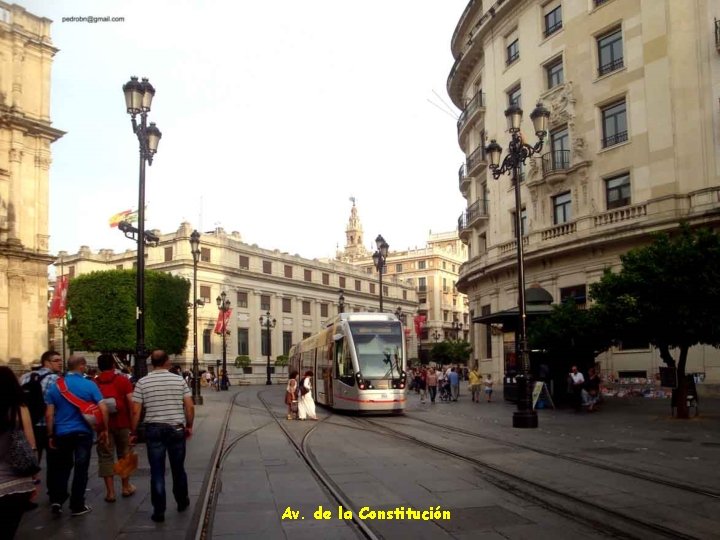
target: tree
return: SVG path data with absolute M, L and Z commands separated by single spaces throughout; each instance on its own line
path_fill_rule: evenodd
M 453 363 L 467 363 L 473 349 L 468 341 L 460 340 L 445 340 L 435 344 L 431 350 L 431 358 L 437 363 L 443 365 Z
M 677 368 L 678 388 L 673 397 L 680 417 L 687 418 L 687 382 L 685 374 L 688 351 L 693 345 L 704 344 L 716 347 L 720 344 L 720 235 L 706 229 L 693 229 L 683 224 L 676 235 L 660 234 L 646 247 L 634 249 L 621 256 L 622 268 L 616 273 L 606 270 L 600 281 L 590 288 L 600 322 L 619 340 L 630 337 L 646 340 L 655 347 L 666 365 Z
M 68 308 L 72 313 L 72 319 L 68 326 L 68 343 L 72 349 L 107 352 L 130 353 L 135 349 L 136 332 L 135 295 L 136 274 L 134 270 L 112 270 L 82 275 L 70 281 L 67 297 Z M 145 271 L 145 297 L 146 349 L 163 349 L 169 354 L 179 354 L 184 348 L 187 340 L 189 315 L 187 305 L 190 288 L 189 280 L 161 272 Z

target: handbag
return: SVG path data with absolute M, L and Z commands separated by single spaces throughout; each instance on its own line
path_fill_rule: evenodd
M 131 450 L 116 462 L 113 467 L 113 473 L 123 478 L 127 478 L 138 469 L 138 455 L 132 450 Z
M 38 473 L 41 469 L 39 465 L 36 453 L 32 448 L 22 429 L 15 429 L 10 432 L 10 443 L 7 452 L 6 459 L 13 472 L 19 476 L 23 477 L 32 476 Z
M 68 401 L 79 409 L 82 416 L 91 429 L 99 433 L 103 432 L 106 428 L 103 415 L 101 409 L 97 404 L 85 401 L 77 397 L 68 390 L 66 382 L 64 378 L 60 377 L 57 381 L 56 384 L 63 397 Z

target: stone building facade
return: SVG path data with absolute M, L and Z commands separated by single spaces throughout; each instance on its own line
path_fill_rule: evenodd
M 455 61 L 447 81 L 448 94 L 459 110 L 458 141 L 467 158 L 459 170 L 458 187 L 468 203 L 458 221 L 460 237 L 469 247 L 469 261 L 461 268 L 458 288 L 469 296 L 471 317 L 476 321 L 484 316 L 515 307 L 518 299 L 513 188 L 508 175 L 494 181 L 488 169 L 484 149 L 493 138 L 506 150 L 509 139 L 504 112 L 510 103 L 518 103 L 525 112 L 522 130 L 531 145 L 537 140 L 528 114 L 540 99 L 551 112 L 550 129 L 542 155 L 531 159 L 522 172 L 522 226 L 527 286 L 538 284 L 550 293 L 556 303 L 570 297 L 584 304 L 590 284 L 599 280 L 605 268 L 618 268 L 620 254 L 649 242 L 653 232 L 674 230 L 680 221 L 717 228 L 720 220 L 720 5 L 717 1 L 563 0 L 470 0 L 460 18 L 450 44 Z M 625 344 L 598 357 L 606 374 L 632 373 L 652 377 L 662 363 L 657 352 L 644 343 Z M 496 327 L 476 323 L 470 335 L 483 371 L 503 375 L 505 354 L 514 349 L 514 335 Z M 694 347 L 688 361 L 688 371 L 705 373 L 705 383 L 720 383 L 720 353 L 711 347 Z
M 0 364 L 8 364 L 18 370 L 37 361 L 47 346 L 48 265 L 55 259 L 48 252 L 48 225 L 49 171 L 51 159 L 51 144 L 64 134 L 51 125 L 50 108 L 51 67 L 54 55 L 59 51 L 52 44 L 50 36 L 51 20 L 34 15 L 17 5 L 0 2 Z

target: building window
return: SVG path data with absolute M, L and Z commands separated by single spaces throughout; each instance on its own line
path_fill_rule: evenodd
M 292 278 L 293 276 L 293 269 L 291 265 L 284 265 L 284 276 L 287 278 Z
M 282 309 L 283 313 L 292 313 L 292 299 L 288 298 L 283 298 L 282 301 Z
M 260 310 L 263 311 L 268 311 L 271 309 L 270 305 L 271 303 L 270 299 L 270 295 L 261 295 L 260 298 Z
M 418 269 L 426 269 L 426 261 L 424 260 L 420 260 L 422 261 L 418 261 Z
M 199 297 L 207 304 L 210 302 L 211 298 L 211 287 L 206 285 L 201 285 L 200 288 L 200 293 Z
M 330 277 L 328 273 L 322 273 L 322 284 L 325 285 L 329 285 Z
M 389 297 L 389 290 L 388 286 L 383 285 L 382 289 L 384 297 Z
M 545 37 L 549 36 L 558 31 L 562 28 L 562 19 L 561 6 L 559 5 L 547 13 L 546 13 L 544 17 L 545 21 Z
M 446 310 L 444 310 L 443 313 L 443 321 L 447 322 L 449 319 L 449 312 Z
M 606 180 L 606 190 L 607 208 L 608 210 L 629 205 L 631 203 L 630 182 L 629 174 L 624 174 Z
M 563 303 L 570 301 L 574 302 L 578 307 L 584 309 L 586 306 L 586 284 L 562 288 L 560 290 L 560 302 Z
M 283 331 L 283 355 L 288 355 L 292 346 L 293 342 L 293 337 L 292 331 Z
M 171 262 L 173 259 L 173 247 L 169 246 L 171 247 L 165 247 L 164 250 L 164 262 Z
M 238 291 L 237 294 L 237 307 L 240 308 L 248 308 L 248 293 L 244 291 Z
M 517 85 L 507 92 L 508 100 L 508 105 L 514 105 L 521 106 L 521 86 Z
M 263 261 L 262 263 L 263 273 L 267 274 L 271 274 L 272 272 L 272 262 L 270 261 Z
M 487 240 L 486 233 L 483 233 L 478 236 L 478 240 L 477 245 L 478 255 L 481 255 L 487 252 Z
M 506 47 L 506 65 L 510 65 L 519 59 L 519 38 L 515 37 L 509 39 L 513 40 L 509 42 Z
M 123 266 L 121 263 L 120 265 L 116 265 L 116 270 L 123 270 Z
M 602 147 L 607 148 L 628 140 L 626 105 L 625 100 L 610 105 L 602 109 L 603 135 Z
M 623 54 L 622 33 L 621 28 L 617 28 L 612 31 L 602 36 L 597 39 L 598 49 L 598 56 L 599 66 L 598 68 L 599 76 L 602 76 L 622 68 L 624 66 L 623 59 Z
M 403 300 L 407 300 L 407 291 L 405 290 L 402 291 L 402 296 Z
M 554 220 L 554 224 L 557 225 L 568 222 L 572 219 L 571 202 L 571 192 L 567 192 L 553 197 Z
M 369 286 L 369 290 L 370 294 L 375 294 L 376 292 L 376 287 L 375 283 L 370 283 Z
M 302 337 L 303 340 L 308 338 L 311 337 L 312 334 L 308 332 L 303 332 Z
M 249 268 L 249 256 L 239 255 L 239 268 L 244 270 L 248 270 Z
M 565 127 L 550 133 L 550 155 L 543 158 L 543 169 L 545 174 L 555 171 L 568 169 L 570 164 L 570 147 L 568 129 Z
M 200 260 L 203 262 L 211 262 L 211 250 L 208 248 L 203 248 L 205 247 L 201 248 L 201 256 Z
M 419 277 L 418 280 L 418 290 L 421 292 L 426 292 L 427 290 L 427 278 L 425 277 Z
M 401 263 L 397 263 L 395 266 L 395 271 L 398 273 L 402 272 L 403 268 L 403 266 Z
M 345 289 L 346 285 L 346 278 L 341 276 L 339 278 L 339 287 L 343 289 Z
M 357 291 L 361 291 L 361 281 L 359 280 L 355 280 L 355 290 Z
M 305 269 L 304 272 L 304 281 L 309 282 L 313 281 L 312 280 L 312 271 L 308 269 Z
M 525 236 L 527 233 L 527 213 L 526 208 L 522 208 L 520 216 L 521 226 L 521 236 Z M 511 213 L 512 217 L 512 227 L 513 235 L 517 234 L 516 233 L 516 220 L 515 216 L 516 214 L 514 211 Z
M 238 355 L 249 355 L 249 330 L 246 328 L 237 328 L 238 350 Z
M 323 317 L 328 317 L 329 310 L 328 305 L 327 303 L 321 303 L 320 306 L 320 316 Z
M 485 335 L 483 357 L 486 358 L 492 358 L 492 327 L 489 325 L 483 325 Z M 485 305 L 481 307 L 481 316 L 485 317 L 491 314 L 491 305 Z
M 271 354 L 270 349 L 270 331 L 266 328 L 261 328 L 261 356 L 268 356 Z
M 308 316 L 312 315 L 311 314 L 311 305 L 310 301 L 302 301 L 302 314 Z
M 559 57 L 545 66 L 547 81 L 547 88 L 551 89 L 564 83 L 563 57 Z
M 212 354 L 212 329 L 204 329 L 203 332 L 203 354 Z

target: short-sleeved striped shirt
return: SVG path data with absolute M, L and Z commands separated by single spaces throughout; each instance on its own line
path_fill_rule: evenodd
M 161 423 L 175 425 L 185 425 L 185 417 L 183 400 L 185 396 L 190 395 L 190 390 L 182 377 L 165 370 L 156 370 L 141 378 L 136 384 L 133 394 L 133 401 L 142 404 L 145 410 L 145 423 Z

